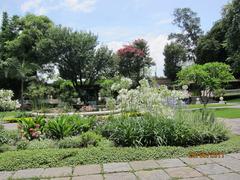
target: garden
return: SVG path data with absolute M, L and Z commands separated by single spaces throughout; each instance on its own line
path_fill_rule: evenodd
M 146 79 L 140 81 L 139 86 L 135 89 L 131 89 L 131 80 L 122 77 L 121 83 L 112 85 L 112 91 L 117 85 L 118 93 L 116 98 L 109 99 L 109 114 L 100 116 L 84 116 L 79 114 L 69 115 L 64 115 L 60 114 L 56 117 L 40 116 L 32 116 L 30 111 L 26 112 L 16 111 L 1 113 L 2 117 L 1 122 L 11 122 L 18 125 L 16 130 L 6 130 L 1 125 L 0 136 L 1 143 L 0 170 L 16 170 L 25 168 L 48 167 L 109 162 L 120 161 L 140 160 L 186 156 L 193 152 L 197 152 L 203 150 L 207 152 L 213 152 L 222 151 L 227 153 L 239 151 L 240 137 L 233 134 L 216 118 L 213 111 L 206 109 L 202 109 L 195 111 L 189 111 L 182 100 L 188 97 L 188 93 L 183 90 L 169 90 L 166 86 L 154 87 L 150 85 Z M 117 113 L 113 112 L 117 109 L 121 111 Z M 11 99 L 8 103 L 15 103 Z
M 167 78 L 161 78 L 153 75 L 151 71 L 156 64 L 150 53 L 150 47 L 147 41 L 143 39 L 137 39 L 114 52 L 106 46 L 99 43 L 98 36 L 91 32 L 77 31 L 67 27 L 56 25 L 46 16 L 38 16 L 31 13 L 21 17 L 16 15 L 9 17 L 8 12 L 3 12 L 0 34 L 0 171 L 13 171 L 22 169 L 70 166 L 101 163 L 184 157 L 188 156 L 193 152 L 225 153 L 240 152 L 240 132 L 233 131 L 233 127 L 229 127 L 229 122 L 236 121 L 236 127 L 240 126 L 240 115 L 239 44 L 232 35 L 239 34 L 239 21 L 233 23 L 232 19 L 239 18 L 235 13 L 240 7 L 238 1 L 233 0 L 223 16 L 208 33 L 204 34 L 200 28 L 200 20 L 195 12 L 188 8 L 179 8 L 174 11 L 174 23 L 183 32 L 179 34 L 170 33 L 169 38 L 171 42 L 166 45 L 163 53 L 165 57 L 164 74 Z M 170 83 L 162 83 L 161 79 L 167 79 Z M 224 39 L 219 39 L 219 34 L 224 33 Z M 229 25 L 223 28 L 224 24 Z

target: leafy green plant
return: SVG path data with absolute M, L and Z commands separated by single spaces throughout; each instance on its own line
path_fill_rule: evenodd
M 20 137 L 17 131 L 11 130 L 12 131 L 8 130 L 0 129 L 0 146 L 4 144 L 13 145 L 17 144 L 15 143 L 20 140 Z
M 112 146 L 111 142 L 110 142 L 104 138 L 100 135 L 95 133 L 96 132 L 89 131 L 84 133 L 79 136 L 69 137 L 67 137 L 59 141 L 58 144 L 59 148 L 78 148 L 92 146 L 96 146 L 107 147 Z
M 40 168 L 53 167 L 72 166 L 76 166 L 82 164 L 98 164 L 114 162 L 123 162 L 144 160 L 155 159 L 157 160 L 167 158 L 172 158 L 187 157 L 191 153 L 204 151 L 205 152 L 222 152 L 226 154 L 240 151 L 240 136 L 232 136 L 229 140 L 216 144 L 209 144 L 197 146 L 189 147 L 164 146 L 156 147 L 141 147 L 137 148 L 133 147 L 128 147 L 124 148 L 120 147 L 111 147 L 107 148 L 97 147 L 86 148 L 76 149 L 45 149 L 35 150 L 13 151 L 5 152 L 0 154 L 0 171 L 12 171 L 29 168 Z
M 77 135 L 87 131 L 92 130 L 95 128 L 96 124 L 96 117 L 92 116 L 93 117 L 81 117 L 77 115 L 75 115 L 66 117 L 68 119 L 69 123 L 70 123 L 74 125 L 74 129 L 73 131 L 74 135 Z
M 46 139 L 44 140 L 36 140 L 30 141 L 26 149 L 31 149 L 29 150 L 38 149 L 45 149 L 56 148 L 56 142 L 50 139 Z
M 214 116 L 211 112 L 207 112 L 178 112 L 174 118 L 169 118 L 158 116 L 151 115 L 147 114 L 139 117 L 135 117 L 123 116 L 113 118 L 106 122 L 100 129 L 103 136 L 108 138 L 113 141 L 116 145 L 121 146 L 163 146 L 167 145 L 174 146 L 189 146 L 202 144 L 209 143 L 217 143 L 228 139 L 228 130 L 221 123 L 216 121 Z
M 82 140 L 81 136 L 75 136 L 71 137 L 66 137 L 63 139 L 59 140 L 58 145 L 59 148 L 78 148 L 82 147 Z
M 98 146 L 99 142 L 103 140 L 103 137 L 101 135 L 94 133 L 96 132 L 89 131 L 87 132 L 82 134 L 81 137 L 82 141 L 82 145 L 83 147 L 94 146 Z
M 55 139 L 63 139 L 65 137 L 73 135 L 75 125 L 73 124 L 69 121 L 67 116 L 62 116 L 49 120 L 45 128 L 46 136 Z
M 17 150 L 23 150 L 27 149 L 27 147 L 29 143 L 29 141 L 27 140 L 20 140 L 22 141 L 18 141 L 16 145 L 17 146 Z
M 13 146 L 11 146 L 7 144 L 4 144 L 0 145 L 0 151 L 1 153 L 4 152 L 8 151 L 13 150 Z
M 19 128 L 21 136 L 24 137 L 29 140 L 38 139 L 42 138 L 43 136 L 43 130 L 46 123 L 46 122 L 45 118 L 41 116 L 38 116 L 34 118 L 24 118 L 20 120 L 19 121 Z

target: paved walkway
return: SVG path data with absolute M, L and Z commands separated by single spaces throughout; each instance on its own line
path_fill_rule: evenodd
M 226 125 L 226 126 L 230 128 L 233 134 L 240 135 L 240 118 L 236 118 L 238 119 L 223 119 L 223 121 Z
M 234 153 L 223 156 L 225 158 L 186 158 L 172 159 L 154 160 L 129 162 L 115 163 L 110 163 L 99 165 L 88 165 L 73 167 L 49 168 L 45 169 L 41 168 L 35 169 L 21 170 L 14 172 L 0 172 L 0 179 L 2 180 L 10 178 L 11 179 L 37 178 L 42 179 L 69 180 L 115 180 L 162 180 L 173 179 L 196 180 L 206 180 L 210 179 L 217 180 L 240 180 L 240 153 Z

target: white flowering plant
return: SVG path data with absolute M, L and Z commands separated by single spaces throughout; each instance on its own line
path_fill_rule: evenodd
M 19 101 L 13 100 L 12 99 L 14 94 L 13 91 L 9 90 L 5 90 L 1 89 L 0 92 L 0 111 L 6 111 L 13 110 L 19 107 L 21 105 L 17 102 Z
M 115 83 L 111 86 L 111 90 L 114 91 L 118 91 L 122 89 L 129 89 L 132 85 L 132 80 L 128 78 L 122 77 L 121 77 L 120 81 Z
M 180 104 L 182 99 L 184 99 L 188 97 L 188 93 L 185 91 L 170 90 L 165 86 L 160 86 L 159 88 L 155 87 L 151 87 L 146 79 L 144 79 L 139 82 L 141 84 L 135 89 L 128 90 L 126 89 L 121 89 L 117 98 L 118 108 L 119 108 L 124 112 L 135 112 L 152 113 L 169 117 L 173 117 L 175 113 L 177 108 L 176 107 Z

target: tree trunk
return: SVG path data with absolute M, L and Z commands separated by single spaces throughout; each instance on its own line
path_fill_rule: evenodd
M 24 104 L 23 100 L 24 102 L 23 95 L 24 91 L 23 93 L 24 89 L 24 81 L 25 80 L 21 79 L 21 97 L 20 102 L 21 106 L 21 110 L 23 110 L 23 102 Z

